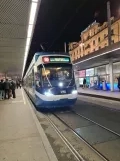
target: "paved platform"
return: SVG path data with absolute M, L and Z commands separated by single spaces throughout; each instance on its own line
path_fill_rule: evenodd
M 0 101 L 0 161 L 57 161 L 57 159 L 46 136 L 36 116 L 32 107 L 29 102 L 27 97 L 23 89 L 16 90 L 16 92 L 17 98 L 12 100 L 12 99 L 8 100 Z
M 100 98 L 108 99 L 113 100 L 120 101 L 120 92 L 117 91 L 116 93 L 116 91 L 114 92 L 109 91 L 95 90 L 87 88 L 86 89 L 80 88 L 78 88 L 78 94 L 88 96 Z

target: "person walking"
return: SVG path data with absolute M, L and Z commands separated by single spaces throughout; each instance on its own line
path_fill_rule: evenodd
M 10 88 L 11 89 L 13 98 L 16 98 L 15 89 L 16 89 L 16 85 L 14 81 L 12 79 L 11 83 Z
M 0 82 L 0 100 L 3 100 L 4 98 L 4 92 L 5 94 L 4 89 L 4 83 L 2 79 Z
M 5 99 L 8 98 L 9 100 L 10 97 L 10 93 L 9 95 L 10 89 L 10 84 L 7 78 L 4 84 L 5 90 Z M 6 96 L 7 96 L 7 97 L 6 98 Z

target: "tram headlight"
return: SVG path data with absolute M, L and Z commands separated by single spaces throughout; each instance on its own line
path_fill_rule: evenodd
M 59 85 L 59 87 L 63 87 L 63 83 L 61 82 L 57 85 Z
M 72 93 L 73 94 L 77 94 L 78 93 L 77 90 L 73 90 Z
M 43 94 L 47 96 L 52 96 L 53 95 L 51 91 L 47 91 Z

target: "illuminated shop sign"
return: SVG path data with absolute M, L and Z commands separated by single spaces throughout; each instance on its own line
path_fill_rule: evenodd
M 86 71 L 84 70 L 80 71 L 79 72 L 79 76 L 84 78 L 86 74 Z
M 79 85 L 83 85 L 83 82 L 84 78 L 79 78 Z
M 86 72 L 86 76 L 94 76 L 94 68 L 90 68 L 92 69 L 87 69 Z

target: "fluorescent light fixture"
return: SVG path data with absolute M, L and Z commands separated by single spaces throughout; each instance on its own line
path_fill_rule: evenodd
M 30 14 L 29 24 L 33 25 L 34 23 L 35 16 L 37 7 L 37 3 L 33 2 L 32 1 Z
M 25 51 L 25 53 L 28 53 L 29 47 L 30 46 L 26 46 Z
M 29 46 L 30 44 L 31 38 L 28 37 L 26 42 L 26 46 Z
M 38 2 L 38 0 L 32 0 L 32 2 Z
M 30 15 L 29 20 L 28 28 L 27 35 L 26 46 L 25 48 L 24 61 L 23 65 L 22 78 L 23 76 L 26 63 L 29 50 L 31 40 L 32 36 L 32 35 L 34 24 L 36 14 L 37 8 L 38 2 L 37 4 L 38 0 L 32 0 L 31 3 Z
M 30 38 L 32 34 L 33 26 L 34 25 L 30 25 L 29 24 L 28 29 L 27 37 Z

